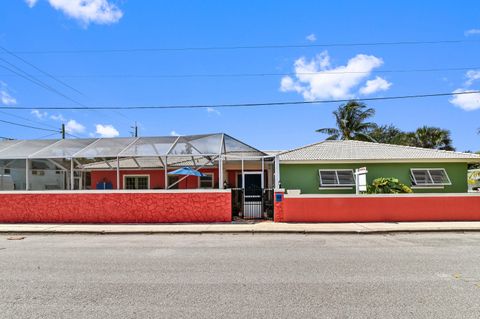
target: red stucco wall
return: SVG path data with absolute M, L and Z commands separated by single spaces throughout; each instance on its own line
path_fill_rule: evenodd
M 231 222 L 231 192 L 191 192 L 187 193 L 179 192 L 107 192 L 99 191 L 86 193 L 77 192 L 67 193 L 20 193 L 0 194 L 0 223 L 158 223 L 209 222 Z
M 465 194 L 456 196 L 399 196 L 377 197 L 373 196 L 357 197 L 311 197 L 305 196 L 293 197 L 285 196 L 283 201 L 275 204 L 275 222 L 395 222 L 434 221 L 480 221 L 480 196 L 473 196 Z

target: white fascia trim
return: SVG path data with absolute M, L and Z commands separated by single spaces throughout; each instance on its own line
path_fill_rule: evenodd
M 353 164 L 376 163 L 383 163 L 387 164 L 392 163 L 445 163 L 475 163 L 480 162 L 480 159 L 476 160 L 470 159 L 403 159 L 381 160 L 383 159 L 375 160 L 360 160 L 362 159 L 354 160 L 280 160 L 280 164 L 342 164 Z

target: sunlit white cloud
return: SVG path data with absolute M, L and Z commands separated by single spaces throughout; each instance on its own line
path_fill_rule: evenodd
M 467 111 L 471 111 L 475 110 L 480 109 L 480 93 L 471 93 L 469 94 L 463 94 L 455 95 L 450 99 L 450 103 L 463 109 Z M 472 92 L 476 92 L 476 90 L 475 90 L 456 89 L 458 90 L 453 91 L 453 93 Z
M 207 107 L 206 109 L 207 113 L 212 114 L 219 115 L 221 114 L 220 111 L 219 111 L 216 109 L 212 107 Z
M 109 124 L 105 125 L 101 124 L 96 124 L 96 129 L 95 133 L 99 136 L 108 138 L 115 137 L 119 136 L 119 132 L 114 126 Z
M 123 17 L 123 12 L 114 4 L 108 0 L 47 0 L 48 2 L 53 8 L 62 12 L 69 17 L 77 20 L 86 26 L 91 23 L 104 24 L 110 24 L 118 22 Z M 38 0 L 26 0 L 27 5 L 30 7 L 34 7 Z
M 170 133 L 171 136 L 182 136 L 174 130 L 173 129 Z
M 33 115 L 39 119 L 45 119 L 48 115 L 48 113 L 44 111 L 36 110 L 32 110 L 31 113 Z
M 472 29 L 465 31 L 465 36 L 478 35 L 480 35 L 480 29 Z
M 306 40 L 310 42 L 315 42 L 317 40 L 316 35 L 312 33 L 313 34 L 308 34 L 310 35 L 306 36 Z
M 372 80 L 368 80 L 365 85 L 361 88 L 359 92 L 364 95 L 367 95 L 375 93 L 381 91 L 385 91 L 389 89 L 391 87 L 392 83 L 388 82 L 388 81 L 381 77 L 377 76 L 376 78 Z
M 25 1 L 30 8 L 32 8 L 36 4 L 38 0 L 25 0 Z
M 4 82 L 0 81 L 0 103 L 4 105 L 15 105 L 18 103 L 17 102 L 16 98 L 11 95 L 8 88 L 7 84 Z
M 50 119 L 57 121 L 63 122 L 67 121 L 66 120 L 62 114 L 52 114 L 54 115 L 50 115 Z
M 68 133 L 75 134 L 79 134 L 84 133 L 86 129 L 85 126 L 72 119 L 67 122 L 65 126 L 65 131 Z
M 359 54 L 348 60 L 347 65 L 333 67 L 328 52 L 324 51 L 316 56 L 312 59 L 308 60 L 304 57 L 297 59 L 294 64 L 295 74 L 295 79 L 287 75 L 281 79 L 280 88 L 281 92 L 296 92 L 302 95 L 305 100 L 310 100 L 330 98 L 337 99 L 353 98 L 359 85 L 367 85 L 366 81 L 373 70 L 384 64 L 382 59 L 372 55 Z M 373 84 L 383 84 L 377 88 L 388 89 L 392 83 L 381 83 L 380 79 L 370 85 L 373 89 Z M 363 89 L 369 91 L 371 89 Z

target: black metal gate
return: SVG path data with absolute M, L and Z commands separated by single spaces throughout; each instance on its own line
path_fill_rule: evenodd
M 232 211 L 233 217 L 242 217 L 245 219 L 258 219 L 273 218 L 273 189 L 264 189 L 256 187 L 251 187 L 246 189 L 240 188 L 236 188 L 232 189 Z

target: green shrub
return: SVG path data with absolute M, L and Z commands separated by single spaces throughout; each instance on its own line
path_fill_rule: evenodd
M 409 193 L 413 193 L 412 189 L 406 185 L 402 183 L 396 178 L 378 178 L 373 180 L 372 184 L 368 186 L 367 193 L 370 194 L 388 194 Z

